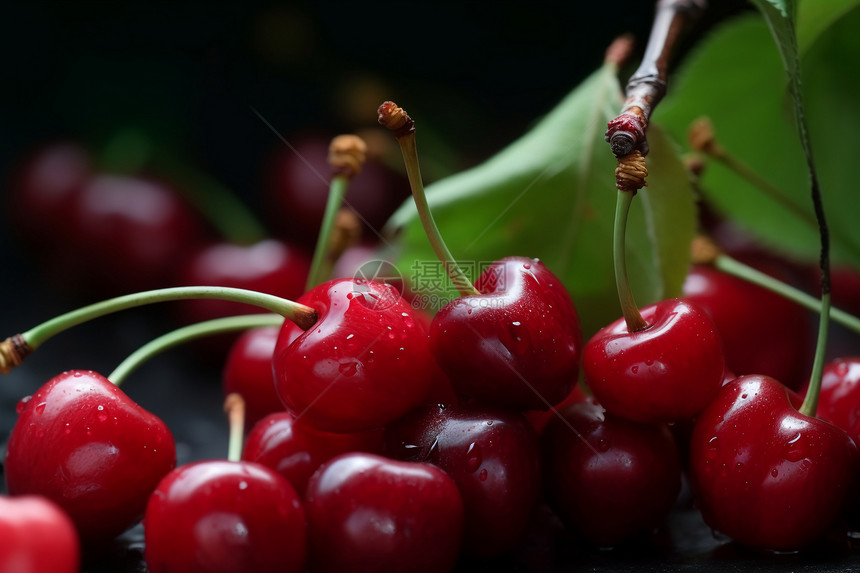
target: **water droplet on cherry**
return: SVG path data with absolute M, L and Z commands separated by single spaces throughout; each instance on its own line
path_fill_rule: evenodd
M 356 374 L 358 369 L 358 362 L 355 360 L 348 360 L 340 363 L 338 368 L 341 374 L 345 376 L 352 376 Z
M 480 448 L 474 441 L 469 446 L 466 455 L 466 468 L 471 472 L 477 471 L 483 461 Z
M 609 445 L 606 439 L 599 439 L 597 446 L 597 449 L 601 452 L 605 452 L 609 450 Z
M 46 402 L 41 402 L 35 406 L 35 413 L 38 414 L 43 414 L 45 410 L 47 405 Z
M 771 476 L 774 478 L 778 477 L 779 473 L 778 469 L 777 468 L 773 468 L 771 472 Z
M 487 477 L 488 477 L 488 473 L 487 469 L 482 469 L 479 474 L 479 480 L 482 481 L 486 481 Z
M 718 454 L 718 450 L 717 437 L 715 436 L 710 439 L 707 447 L 705 450 L 705 454 L 708 459 L 712 460 L 716 458 Z
M 24 396 L 18 403 L 16 407 L 16 413 L 21 414 L 25 408 L 27 404 L 32 398 L 32 396 Z
M 783 457 L 786 461 L 793 462 L 797 462 L 801 460 L 805 457 L 805 448 L 801 442 L 801 435 L 799 432 L 797 435 L 787 442 L 783 450 Z

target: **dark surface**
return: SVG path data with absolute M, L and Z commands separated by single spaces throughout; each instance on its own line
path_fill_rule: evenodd
M 0 36 L 6 79 L 0 101 L 0 167 L 4 182 L 24 151 L 51 138 L 68 135 L 96 148 L 123 127 L 144 125 L 184 154 L 176 159 L 194 164 L 236 191 L 252 208 L 260 210 L 261 164 L 280 141 L 250 109 L 256 109 L 284 134 L 312 126 L 333 133 L 374 123 L 375 99 L 356 117 L 338 97 L 340 88 L 361 76 L 388 85 L 387 96 L 437 119 L 424 131 L 458 143 L 459 163 L 469 165 L 518 135 L 599 64 L 606 46 L 619 33 L 634 32 L 641 51 L 651 22 L 651 3 L 632 0 L 623 2 L 487 4 L 408 3 L 387 8 L 317 2 L 312 9 L 295 4 L 172 3 L 159 7 L 129 1 L 110 4 L 13 2 L 4 8 Z M 546 513 L 540 513 L 527 544 L 494 564 L 496 571 L 697 571 L 718 569 L 732 571 L 840 571 L 860 569 L 860 553 L 853 538 L 837 533 L 819 548 L 794 555 L 764 555 L 745 551 L 712 533 L 685 500 L 655 537 L 614 551 L 596 551 L 578 546 Z M 221 408 L 220 370 L 224 357 L 176 349 L 150 363 L 127 380 L 124 391 L 166 421 L 177 440 L 178 463 L 226 455 L 227 431 Z M 108 373 L 132 350 L 174 326 L 166 310 L 129 311 L 76 328 L 43 345 L 21 368 L 0 380 L 0 446 L 15 423 L 15 404 L 54 375 L 73 367 Z M 0 315 L 0 338 L 23 331 L 48 318 L 90 301 L 86 293 L 71 292 L 59 278 L 46 279 L 39 262 L 9 229 L 14 214 L 4 209 L 0 237 L 0 290 L 5 304 Z M 146 571 L 142 559 L 142 529 L 138 526 L 87 561 L 86 572 Z M 748 4 L 740 1 L 720 2 L 699 26 L 699 31 Z M 483 570 L 487 564 L 464 560 L 461 570 Z M 468 110 L 464 117 L 453 117 L 453 108 Z

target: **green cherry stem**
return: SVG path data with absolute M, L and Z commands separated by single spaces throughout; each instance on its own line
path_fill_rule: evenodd
M 339 175 L 332 178 L 330 185 L 329 193 L 320 231 L 315 248 L 305 290 L 309 290 L 327 279 L 325 262 L 327 258 L 334 220 L 348 188 L 349 180 L 346 176 Z
M 821 297 L 818 335 L 809 386 L 803 402 L 798 410 L 802 414 L 812 417 L 816 416 L 818 403 L 822 380 L 828 334 L 828 322 L 827 318 L 830 314 L 830 308 L 831 296 L 830 292 L 823 292 Z
M 228 417 L 229 431 L 227 460 L 233 462 L 237 462 L 241 461 L 244 438 L 245 410 L 245 405 L 244 400 L 240 394 L 236 393 L 232 393 L 227 395 L 224 402 L 224 411 Z
M 328 279 L 331 271 L 331 260 L 334 256 L 332 242 L 332 232 L 337 214 L 342 204 L 350 182 L 361 170 L 366 158 L 367 147 L 365 142 L 357 136 L 351 135 L 342 135 L 334 138 L 330 143 L 328 161 L 334 172 L 329 188 L 329 192 L 325 210 L 314 252 L 306 287 L 307 291 Z
M 636 332 L 647 328 L 648 324 L 642 316 L 635 301 L 629 282 L 626 261 L 626 231 L 629 209 L 636 191 L 628 191 L 620 189 L 617 192 L 617 197 L 613 237 L 613 259 L 617 290 L 620 304 L 629 332 Z
M 378 109 L 378 122 L 392 131 L 401 149 L 407 171 L 407 175 L 420 220 L 433 249 L 455 287 L 461 296 L 480 294 L 454 258 L 443 239 L 430 209 L 424 188 L 419 165 L 415 135 L 414 120 L 401 108 L 392 102 L 386 101 Z
M 192 299 L 210 299 L 225 300 L 244 303 L 259 307 L 282 316 L 292 321 L 306 331 L 317 321 L 317 313 L 313 308 L 277 296 L 250 290 L 227 287 L 207 286 L 190 286 L 188 287 L 174 287 L 140 292 L 104 300 L 66 313 L 44 322 L 22 333 L 8 338 L 0 344 L 0 373 L 6 373 L 47 340 L 64 331 L 91 320 L 116 312 L 153 303 Z
M 278 314 L 267 313 L 263 314 L 239 315 L 214 319 L 193 324 L 176 329 L 150 341 L 139 348 L 122 361 L 107 378 L 115 385 L 120 386 L 128 377 L 132 373 L 149 360 L 162 353 L 181 344 L 207 336 L 244 330 L 264 326 L 279 326 L 283 324 L 285 318 Z

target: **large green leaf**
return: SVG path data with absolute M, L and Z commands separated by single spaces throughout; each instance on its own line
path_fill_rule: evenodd
M 712 119 L 718 140 L 730 152 L 780 189 L 785 199 L 804 213 L 799 215 L 717 162 L 709 163 L 701 183 L 706 196 L 720 210 L 768 246 L 796 258 L 812 261 L 818 257 L 820 243 L 810 195 L 808 170 L 795 125 L 793 107 L 781 58 L 763 17 L 756 15 L 738 19 L 717 30 L 687 57 L 669 95 L 656 110 L 654 119 L 667 127 L 678 141 L 685 142 L 688 125 L 701 115 Z M 833 261 L 860 266 L 860 231 L 852 205 L 856 205 L 851 163 L 846 157 L 845 134 L 860 130 L 860 117 L 852 111 L 856 101 L 860 101 L 860 75 L 851 73 L 860 54 L 860 9 L 847 10 L 849 2 L 823 3 L 804 2 L 798 12 L 798 32 L 805 43 L 797 47 L 803 55 L 801 63 L 804 105 L 831 234 Z
M 427 188 L 428 199 L 440 230 L 454 256 L 469 269 L 512 254 L 539 258 L 565 283 L 577 306 L 586 336 L 620 316 L 612 263 L 612 230 L 616 196 L 614 177 L 615 161 L 603 136 L 608 121 L 617 115 L 623 103 L 615 66 L 607 63 L 583 82 L 528 133 L 479 166 L 434 183 Z M 632 285 L 640 306 L 678 293 L 689 265 L 689 244 L 694 231 L 695 211 L 689 182 L 675 148 L 655 125 L 649 129 L 648 188 L 640 191 L 631 210 L 628 227 L 628 267 Z M 399 268 L 410 276 L 412 287 L 432 296 L 431 302 L 444 302 L 457 295 L 449 288 L 441 292 L 426 280 L 427 271 L 436 260 L 412 204 L 407 202 L 391 219 L 388 229 L 399 229 Z M 419 146 L 421 118 L 417 118 Z

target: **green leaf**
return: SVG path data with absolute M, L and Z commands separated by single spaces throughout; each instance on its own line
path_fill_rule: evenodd
M 607 122 L 619 113 L 623 99 L 614 66 L 608 64 L 596 71 L 525 135 L 481 165 L 434 183 L 427 188 L 428 200 L 442 234 L 454 256 L 467 269 L 481 270 L 482 265 L 506 256 L 519 255 L 539 258 L 562 280 L 574 298 L 586 336 L 620 316 L 612 263 L 612 230 L 615 206 L 614 170 L 617 163 L 604 139 Z M 649 127 L 648 188 L 641 190 L 631 209 L 627 234 L 629 275 L 639 306 L 678 294 L 689 264 L 689 246 L 694 231 L 695 211 L 689 182 L 676 150 L 655 124 Z M 412 288 L 429 296 L 423 300 L 439 305 L 457 296 L 446 280 L 447 290 L 428 279 L 436 261 L 412 203 L 407 203 L 391 218 L 388 229 L 399 229 L 399 267 L 408 273 Z M 421 118 L 417 118 L 417 135 L 420 148 Z
M 797 26 L 796 31 L 798 46 L 802 56 L 818 38 L 836 22 L 860 4 L 860 0 L 826 0 L 828 1 L 801 2 L 798 8 Z
M 820 243 L 809 191 L 809 174 L 795 125 L 794 114 L 781 59 L 765 22 L 758 16 L 739 18 L 718 29 L 687 57 L 677 76 L 671 80 L 669 94 L 655 111 L 654 120 L 667 127 L 676 140 L 686 145 L 686 131 L 696 118 L 707 115 L 714 125 L 717 141 L 732 154 L 779 189 L 785 199 L 807 215 L 799 216 L 715 160 L 708 163 L 701 183 L 704 194 L 715 207 L 771 249 L 810 263 L 818 258 Z M 833 262 L 860 266 L 860 231 L 853 210 L 845 207 L 856 203 L 851 162 L 846 160 L 844 136 L 860 128 L 860 117 L 852 111 L 860 97 L 860 75 L 845 72 L 854 69 L 860 53 L 860 35 L 855 33 L 860 22 L 860 9 L 855 9 L 833 21 L 834 10 L 821 8 L 826 14 L 817 19 L 811 16 L 818 6 L 829 3 L 805 2 L 801 7 L 798 26 L 807 39 L 802 64 L 804 104 L 831 236 Z M 825 30 L 820 27 L 821 20 L 834 22 Z M 804 16 L 820 24 L 804 24 Z

